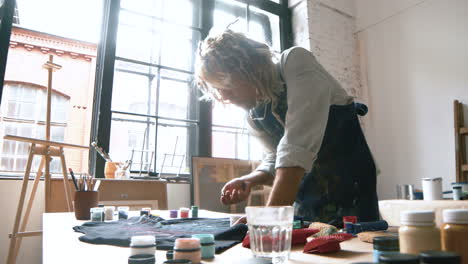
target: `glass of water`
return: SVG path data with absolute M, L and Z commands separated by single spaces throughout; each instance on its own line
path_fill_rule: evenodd
M 273 264 L 286 262 L 288 260 L 291 248 L 291 242 L 294 213 L 294 208 L 291 206 L 265 207 L 257 207 L 246 207 L 247 222 L 249 230 L 250 242 L 250 247 L 255 258 L 270 258 Z

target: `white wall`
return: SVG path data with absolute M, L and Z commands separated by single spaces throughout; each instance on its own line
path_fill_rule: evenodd
M 16 180 L 0 180 L 0 200 L 1 216 L 2 214 L 0 225 L 0 263 L 6 263 L 10 241 L 8 236 L 12 231 L 17 209 L 19 197 L 21 190 L 22 181 Z M 42 263 L 42 236 L 30 237 L 23 238 L 21 247 L 17 261 L 18 264 L 31 264 Z M 26 231 L 35 231 L 42 230 L 42 219 L 41 215 L 44 210 L 44 187 L 43 182 L 40 182 L 37 190 L 36 197 Z M 29 189 L 31 189 L 33 181 L 29 181 Z
M 464 102 L 466 109 L 468 102 L 468 1 L 464 0 L 411 0 L 356 0 L 357 32 L 360 41 L 363 81 L 370 101 L 370 110 L 366 130 L 368 139 L 382 172 L 378 179 L 380 199 L 395 197 L 395 185 L 401 183 L 412 183 L 421 188 L 420 178 L 425 177 L 444 177 L 444 189 L 449 188 L 449 183 L 455 180 L 454 136 L 453 125 L 453 100 L 458 99 Z

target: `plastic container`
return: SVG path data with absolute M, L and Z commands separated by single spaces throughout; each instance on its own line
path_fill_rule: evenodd
M 129 209 L 129 207 L 127 206 L 121 206 L 123 207 L 118 207 L 118 219 L 120 220 L 124 220 L 128 219 Z
M 443 224 L 441 228 L 442 250 L 455 252 L 461 256 L 462 262 L 464 264 L 468 264 L 468 209 L 448 209 L 443 211 Z
M 187 208 L 180 208 L 180 218 L 188 218 L 189 216 L 189 211 L 191 211 Z
M 402 211 L 400 218 L 401 225 L 399 229 L 399 245 L 401 253 L 418 254 L 424 251 L 435 250 L 441 250 L 440 235 L 440 231 L 434 224 L 435 214 L 433 211 Z
M 155 264 L 155 255 L 153 254 L 140 254 L 138 255 L 130 256 L 128 259 L 128 264 Z
M 423 178 L 422 180 L 423 194 L 423 199 L 426 200 L 441 200 L 443 199 L 442 186 L 442 178 L 438 177 L 439 178 Z
M 104 208 L 105 220 L 107 221 L 111 221 L 113 220 L 114 210 L 115 212 L 115 207 L 113 206 L 105 206 Z
M 374 263 L 379 261 L 379 257 L 383 254 L 398 254 L 399 252 L 399 238 L 396 236 L 382 236 L 378 237 L 373 238 L 373 259 Z
M 96 222 L 100 222 L 104 221 L 104 208 L 100 207 L 95 207 L 90 209 L 90 217 L 91 221 Z
M 382 254 L 379 258 L 379 264 L 419 264 L 419 257 L 416 255 L 408 254 L 404 254 L 398 253 L 400 254 Z
M 200 240 L 201 248 L 202 259 L 210 259 L 214 258 L 215 252 L 215 242 L 214 235 L 210 234 L 196 234 L 191 236 L 194 238 L 198 238 Z
M 198 218 L 198 213 L 199 209 L 198 206 L 194 206 L 196 205 L 192 206 L 191 205 L 192 218 Z
M 144 236 L 133 236 L 131 237 L 130 250 L 130 256 L 145 254 L 150 254 L 155 255 L 156 249 L 155 237 L 150 235 L 146 235 Z
M 453 193 L 453 200 L 461 200 L 462 196 L 462 186 L 454 186 L 452 187 Z
M 452 252 L 442 251 L 425 251 L 427 252 L 422 252 L 420 255 L 420 264 L 460 264 L 460 256 L 457 254 Z

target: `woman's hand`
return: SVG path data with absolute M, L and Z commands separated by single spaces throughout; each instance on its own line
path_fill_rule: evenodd
M 222 203 L 226 205 L 238 203 L 246 200 L 250 194 L 251 190 L 251 185 L 250 181 L 240 178 L 235 178 L 226 183 L 222 189 L 221 193 L 221 197 L 220 199 Z

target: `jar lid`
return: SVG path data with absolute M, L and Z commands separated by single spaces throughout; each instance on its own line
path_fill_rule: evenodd
M 461 259 L 459 255 L 455 253 L 446 251 L 425 251 L 420 254 L 420 257 L 423 264 L 459 264 Z
M 128 264 L 155 264 L 155 255 L 149 254 L 137 254 L 139 255 L 134 255 L 129 257 L 128 260 Z
M 377 250 L 391 250 L 398 251 L 399 249 L 399 240 L 397 236 L 381 236 L 377 237 L 374 237 L 373 240 L 373 248 Z
M 400 216 L 400 221 L 402 225 L 408 225 L 425 226 L 429 226 L 434 225 L 435 214 L 434 211 L 403 211 Z
M 445 209 L 447 210 L 443 210 L 443 221 L 444 223 L 461 224 L 468 224 L 468 209 Z
M 201 244 L 212 243 L 215 241 L 214 236 L 213 234 L 196 234 L 192 235 L 192 238 L 197 238 L 199 239 Z
M 149 245 L 154 246 L 156 242 L 155 236 L 149 235 L 146 235 L 142 236 L 132 236 L 130 246 L 151 246 Z
M 393 254 L 383 254 L 379 256 L 379 264 L 419 264 L 419 257 L 415 255 L 407 254 L 391 253 Z
M 189 260 L 185 259 L 177 259 L 173 260 L 168 260 L 162 263 L 165 264 L 191 264 L 193 263 Z

